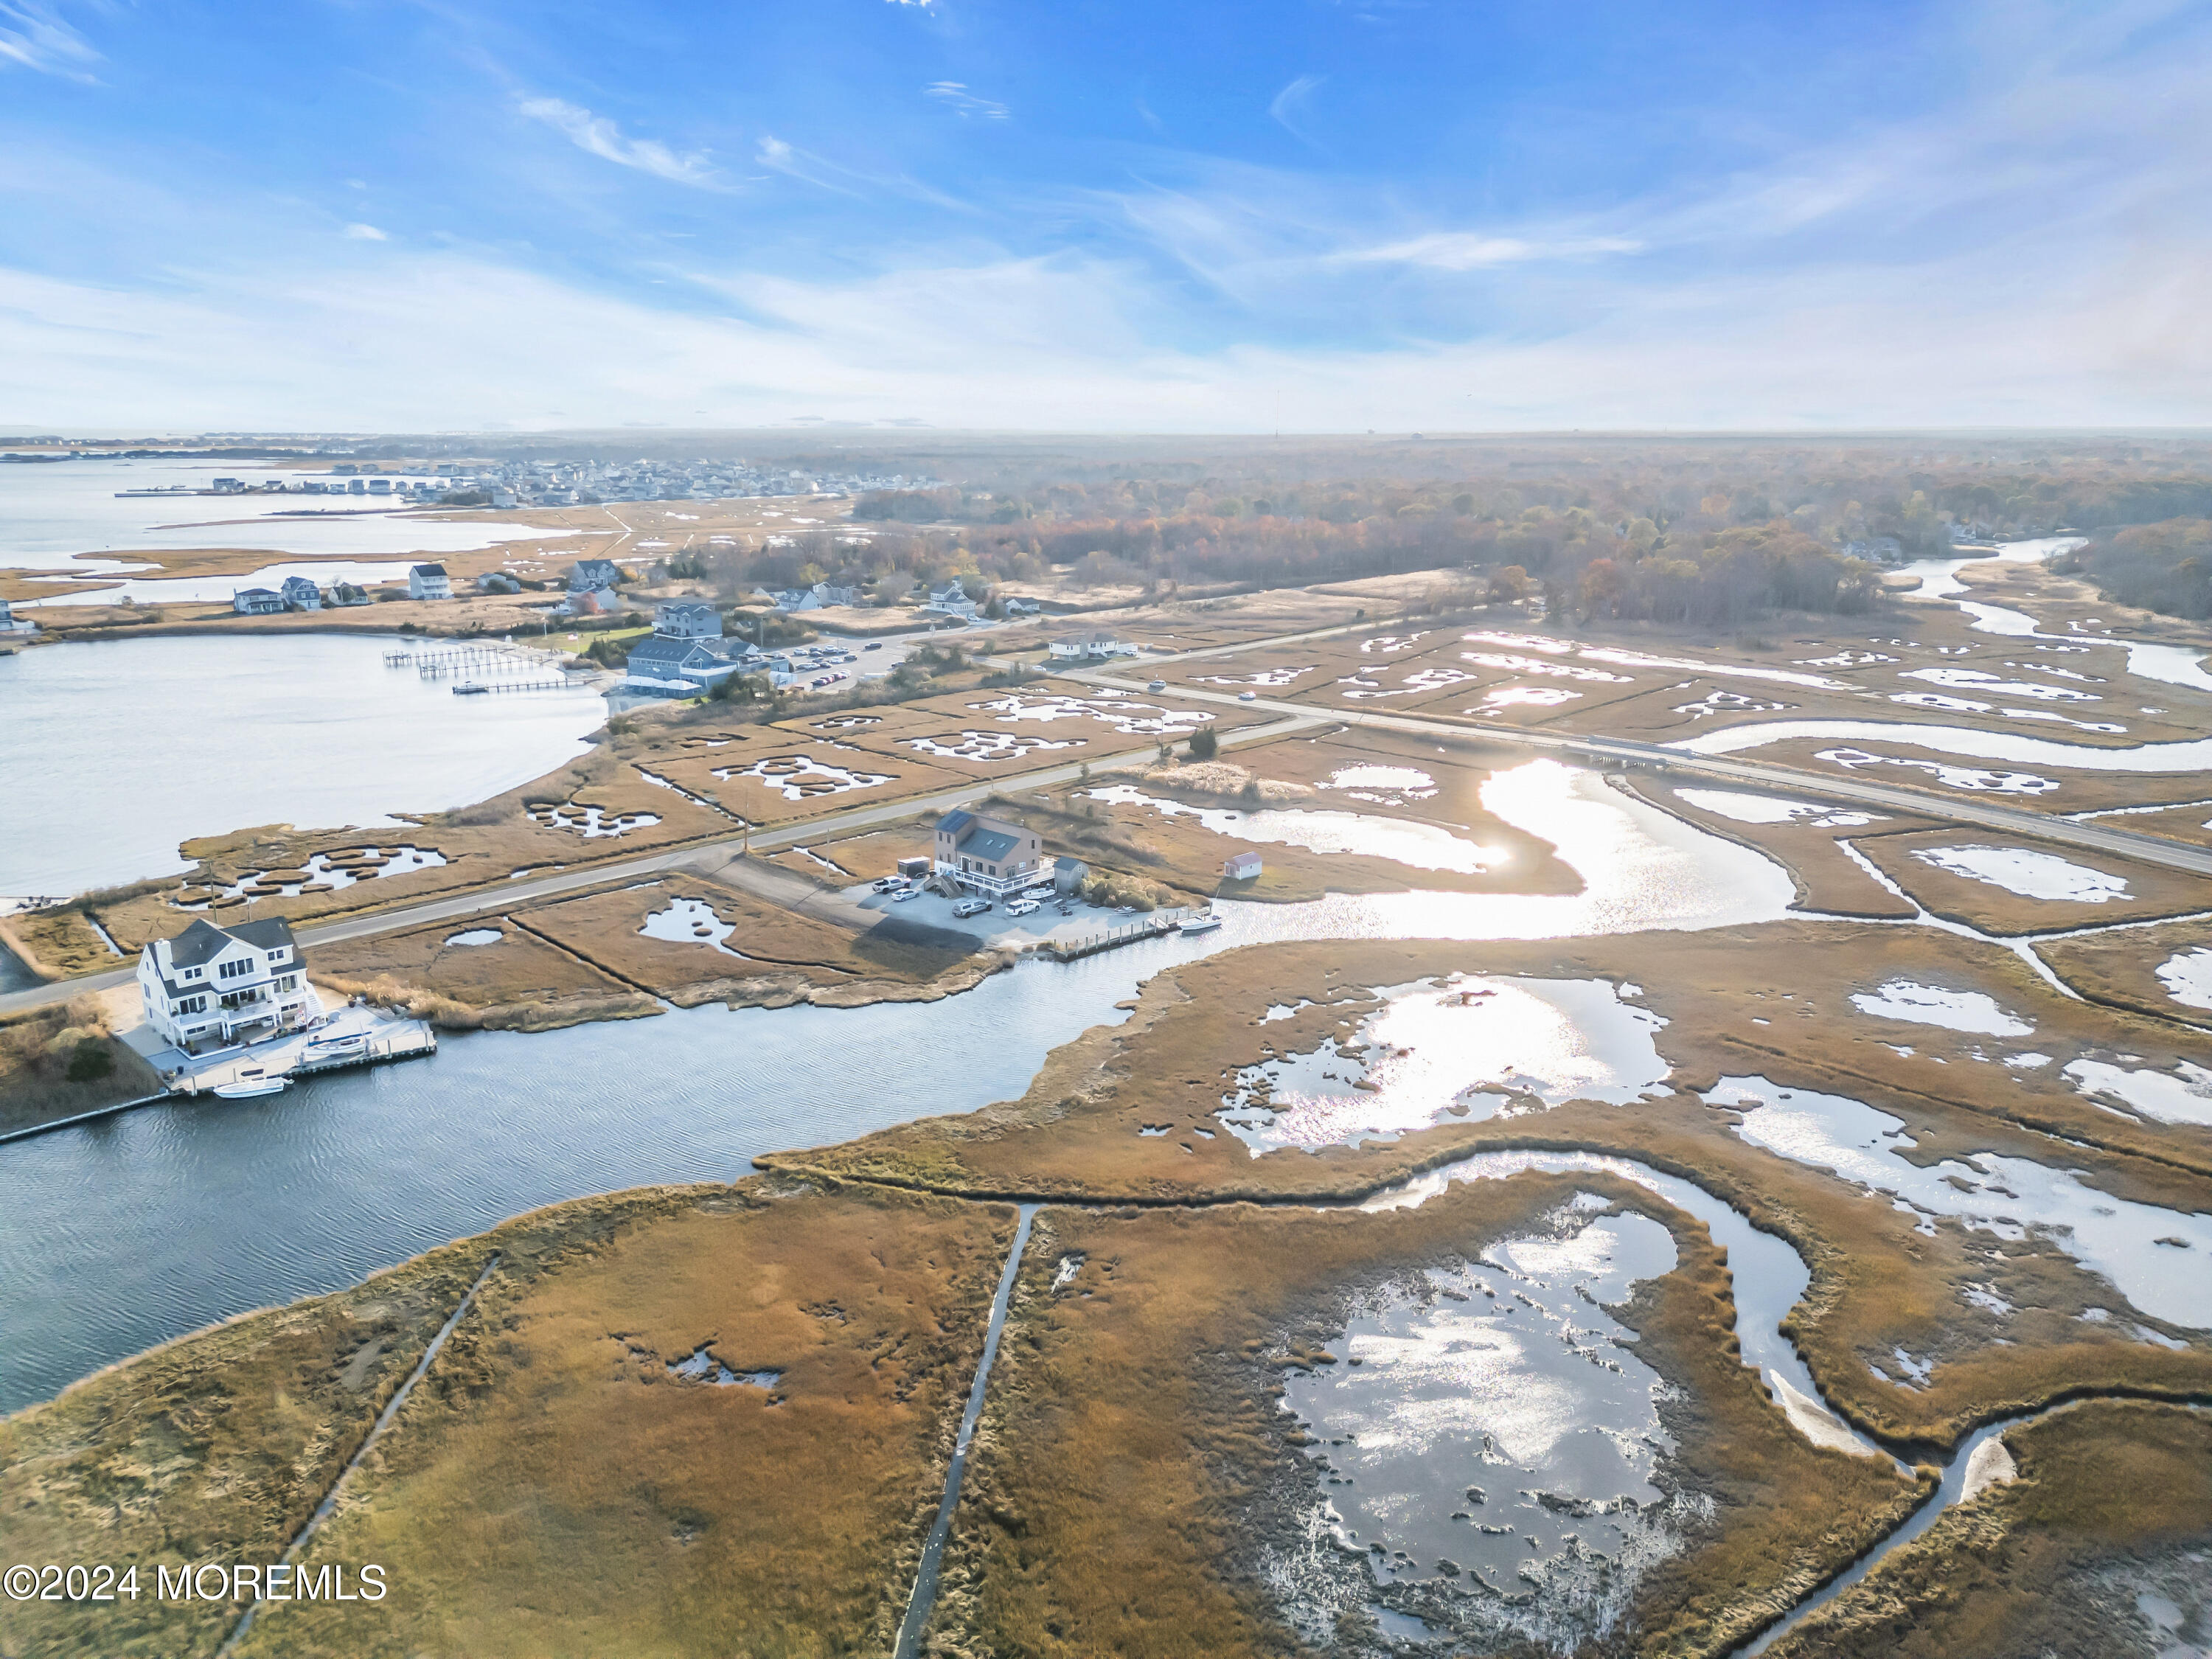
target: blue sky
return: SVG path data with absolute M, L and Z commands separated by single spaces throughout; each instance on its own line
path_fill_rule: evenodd
M 0 423 L 12 430 L 749 425 L 817 420 L 1078 430 L 1328 430 L 2212 424 L 2207 252 L 2212 252 L 2212 4 L 1543 4 L 1519 0 L 1281 0 L 1278 4 L 809 0 L 805 3 L 473 3 L 471 0 L 0 0 Z

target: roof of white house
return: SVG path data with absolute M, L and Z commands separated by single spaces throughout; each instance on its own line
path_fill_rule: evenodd
M 444 577 L 447 574 L 441 563 L 431 562 L 415 565 L 410 574 L 427 577 Z

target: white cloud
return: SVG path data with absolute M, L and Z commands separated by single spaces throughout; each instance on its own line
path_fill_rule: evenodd
M 520 113 L 563 131 L 577 146 L 601 158 L 675 182 L 703 188 L 721 189 L 706 151 L 678 153 L 656 140 L 626 138 L 614 120 L 592 115 L 589 110 L 550 97 L 524 100 L 517 106 Z
M 381 242 L 388 240 L 387 233 L 375 227 L 366 223 L 356 222 L 346 225 L 343 234 L 347 239 Z
M 0 0 L 0 66 L 9 64 L 78 80 L 90 79 L 84 66 L 99 60 L 100 54 L 51 7 L 37 0 Z
M 1011 112 L 1006 105 L 972 94 L 962 82 L 937 81 L 924 88 L 924 95 L 942 103 L 963 118 L 1007 119 Z

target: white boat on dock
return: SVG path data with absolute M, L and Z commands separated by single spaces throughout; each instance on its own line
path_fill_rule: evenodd
M 1223 924 L 1223 918 L 1216 914 L 1209 911 L 1182 919 L 1178 925 L 1178 931 L 1184 934 L 1201 933 L 1218 929 Z
M 259 1097 L 280 1093 L 289 1086 L 289 1079 L 284 1076 L 250 1078 L 216 1086 L 210 1091 L 216 1097 L 225 1099 L 239 1099 Z

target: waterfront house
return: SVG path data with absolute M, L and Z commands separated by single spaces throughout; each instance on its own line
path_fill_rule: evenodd
M 479 578 L 477 585 L 480 592 L 487 594 L 512 595 L 521 592 L 520 580 L 510 574 L 503 571 L 493 571 Z
M 935 825 L 934 868 L 970 892 L 994 898 L 1007 896 L 1027 887 L 1053 878 L 1044 860 L 1040 836 L 1021 824 L 962 810 L 948 813 Z
M 234 589 L 233 602 L 234 612 L 243 615 L 259 615 L 282 613 L 286 610 L 286 603 L 281 593 L 266 588 L 256 587 L 240 591 Z
M 1004 616 L 1009 619 L 1042 614 L 1041 602 L 1014 597 L 1004 599 L 1002 608 Z
M 410 569 L 408 586 L 410 599 L 416 600 L 449 600 L 453 596 L 449 576 L 441 563 L 425 563 L 414 566 Z
M 676 639 L 704 639 L 721 637 L 724 629 L 721 617 L 713 605 L 700 601 L 660 601 L 655 607 L 653 630 L 656 635 Z
M 27 635 L 36 631 L 36 624 L 29 620 L 18 618 L 14 616 L 10 602 L 0 599 L 0 635 Z
M 621 574 L 618 567 L 611 560 L 601 558 L 579 560 L 571 567 L 568 579 L 568 591 L 575 592 L 611 588 L 615 586 Z
M 1052 658 L 1074 659 L 1137 654 L 1139 648 L 1135 643 L 1124 641 L 1112 634 L 1094 629 L 1061 636 L 1048 642 L 1048 653 Z
M 714 638 L 678 637 L 656 634 L 637 641 L 629 648 L 623 690 L 653 695 L 696 696 L 737 672 L 753 667 L 760 654 L 747 642 Z
M 240 923 L 225 928 L 201 918 L 173 939 L 156 940 L 142 949 L 137 975 L 147 1022 L 173 1047 L 189 1051 L 256 1040 L 297 1028 L 319 1018 L 322 1012 L 289 924 L 280 918 Z
M 1262 859 L 1257 852 L 1245 851 L 1232 855 L 1224 863 L 1224 876 L 1229 880 L 1243 882 L 1256 879 L 1262 872 Z
M 317 611 L 324 607 L 321 592 L 313 580 L 301 575 L 293 575 L 283 580 L 279 592 L 288 608 L 296 611 Z

